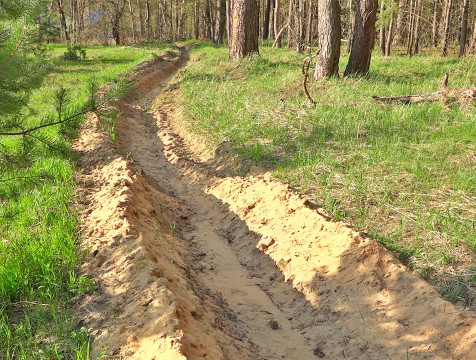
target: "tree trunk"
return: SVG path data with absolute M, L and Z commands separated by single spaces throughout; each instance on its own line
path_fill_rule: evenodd
M 295 2 L 295 0 L 289 0 L 288 22 L 287 35 L 287 47 L 290 48 L 292 47 L 292 33 L 293 21 L 292 23 L 293 15 L 293 10 Z
M 259 54 L 258 42 L 259 30 L 259 8 L 257 0 L 231 0 L 231 11 L 232 15 L 231 30 L 231 40 L 229 50 L 229 55 L 230 59 L 237 58 L 241 58 L 250 55 Z
M 405 15 L 404 11 L 407 1 L 408 0 L 399 0 L 398 5 L 398 10 L 396 24 L 395 35 L 394 39 L 395 41 L 395 45 L 402 45 L 403 41 L 403 25 L 405 17 Z
M 431 42 L 433 47 L 437 47 L 438 41 L 438 1 L 440 0 L 434 0 L 433 16 L 432 31 L 432 35 Z
M 143 40 L 145 36 L 145 27 L 144 22 L 142 9 L 141 5 L 140 0 L 137 0 L 137 1 L 139 12 L 140 32 L 140 36 L 142 41 Z
M 469 52 L 472 54 L 476 54 L 476 18 L 475 16 L 473 27 L 473 33 L 471 41 L 470 48 Z
M 309 0 L 308 5 L 308 10 L 307 29 L 307 41 L 309 48 L 309 50 L 311 53 L 313 32 L 312 26 L 313 20 L 313 5 L 312 0 Z
M 375 45 L 376 27 L 375 28 L 378 5 L 378 0 L 360 0 L 360 4 L 356 5 L 356 11 L 354 31 L 350 56 L 349 61 L 345 70 L 344 75 L 363 74 L 367 74 L 370 68 L 371 53 Z
M 349 21 L 348 26 L 348 33 L 347 46 L 346 53 L 350 55 L 352 42 L 353 34 L 353 30 L 355 22 L 355 17 L 353 9 L 353 4 L 354 6 L 353 0 L 348 0 Z
M 280 13 L 279 15 L 280 7 L 280 0 L 275 0 L 274 19 L 274 31 L 276 38 L 276 45 L 277 47 L 281 47 L 281 37 L 278 38 L 278 34 L 280 30 L 280 23 L 279 19 Z
M 314 74 L 314 79 L 325 77 L 329 77 L 334 75 L 338 75 L 339 66 L 341 27 L 341 10 L 339 0 L 318 0 L 318 9 L 319 17 L 318 22 L 319 48 L 316 66 Z
M 451 20 L 451 15 L 452 1 L 454 0 L 446 0 L 446 4 L 444 14 L 444 21 L 443 38 L 442 43 L 441 56 L 447 56 L 448 39 L 449 35 L 450 26 Z
M 194 0 L 194 36 L 195 40 L 198 40 L 199 36 L 199 0 Z
M 224 33 L 225 33 L 226 19 L 226 0 L 217 0 L 217 8 L 216 23 L 215 38 L 215 42 L 219 44 L 223 43 Z
M 414 49 L 413 53 L 416 54 L 420 53 L 419 52 L 420 34 L 420 23 L 423 7 L 423 5 L 422 0 L 418 0 L 417 3 L 418 8 L 418 12 L 416 16 L 416 22 L 414 32 Z
M 296 50 L 298 53 L 302 53 L 304 49 L 303 47 L 304 33 L 304 0 L 296 0 L 295 5 L 295 13 L 294 11 L 295 19 L 295 38 Z
M 58 10 L 60 17 L 61 26 L 64 38 L 67 41 L 65 42 L 69 42 L 70 38 L 69 37 L 69 33 L 67 28 L 66 19 L 63 6 L 63 0 L 57 0 Z
M 149 0 L 147 0 L 146 3 L 146 18 L 147 36 L 147 40 L 150 41 L 151 39 L 152 34 L 151 21 L 151 16 L 150 5 Z
M 135 24 L 134 13 L 133 9 L 132 0 L 129 0 L 129 10 L 131 18 L 131 26 L 133 42 L 135 43 L 136 41 L 136 33 Z
M 273 0 L 271 1 L 270 14 L 270 23 L 268 28 L 269 36 L 268 38 L 272 38 L 272 40 L 275 36 L 274 31 L 274 9 L 276 5 L 275 4 L 275 0 Z
M 393 38 L 394 30 L 394 20 L 395 18 L 393 13 L 392 16 L 392 17 L 389 25 L 387 37 L 385 52 L 385 56 L 390 56 L 391 52 L 391 46 Z
M 414 33 L 415 17 L 415 12 L 417 0 L 410 0 L 410 15 L 408 28 L 407 41 L 407 55 L 412 56 L 413 54 Z
M 380 53 L 385 56 L 386 38 L 386 29 L 384 24 L 382 20 L 383 18 L 385 7 L 385 1 L 383 0 L 379 0 L 381 1 L 380 12 L 380 20 L 381 22 L 380 26 L 379 41 Z
M 270 16 L 271 0 L 266 0 L 266 3 L 264 12 L 263 27 L 262 38 L 264 39 L 268 39 L 269 37 L 269 28 Z
M 469 4 L 469 0 L 464 0 L 462 18 L 462 24 L 460 36 L 460 48 L 459 55 L 460 57 L 464 56 L 464 55 L 466 51 L 467 40 L 468 30 L 468 20 Z

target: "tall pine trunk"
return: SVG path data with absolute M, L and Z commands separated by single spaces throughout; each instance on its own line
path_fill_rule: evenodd
M 403 31 L 404 26 L 405 12 L 404 12 L 407 1 L 408 0 L 399 0 L 398 5 L 398 10 L 396 22 L 395 37 L 394 36 L 395 45 L 402 45 L 404 36 Z
M 470 44 L 469 52 L 472 54 L 476 54 L 476 17 L 474 18 L 473 27 L 473 33 Z
M 391 47 L 393 39 L 394 31 L 394 27 L 395 27 L 394 23 L 395 17 L 393 13 L 392 16 L 392 17 L 389 25 L 386 42 L 385 51 L 385 56 L 390 56 L 391 52 Z
M 215 42 L 219 44 L 223 43 L 224 33 L 225 35 L 226 17 L 226 0 L 217 0 L 217 6 L 216 23 L 215 38 Z
M 441 56 L 447 56 L 448 40 L 450 28 L 451 18 L 451 12 L 452 4 L 453 0 L 446 0 L 446 2 L 444 14 L 444 20 L 443 35 L 441 52 Z
M 385 7 L 385 1 L 383 0 L 379 0 L 381 1 L 380 12 L 380 24 L 379 41 L 380 53 L 385 56 L 386 36 L 386 30 L 385 26 L 383 22 L 383 18 Z
M 266 0 L 266 2 L 264 12 L 263 26 L 262 37 L 264 39 L 268 39 L 269 35 L 269 28 L 270 16 L 271 4 L 271 0 Z
M 276 37 L 277 37 L 280 30 L 280 0 L 275 0 L 274 19 L 274 32 Z M 280 37 L 276 39 L 276 45 L 277 47 L 281 47 L 281 37 Z
M 371 54 L 375 44 L 376 30 L 376 17 L 378 6 L 378 0 L 360 0 L 360 2 L 356 7 L 355 23 L 352 42 L 352 46 L 349 61 L 345 70 L 344 75 L 361 74 L 367 74 L 370 68 Z
M 341 26 L 341 10 L 339 0 L 318 0 L 318 10 L 319 16 L 318 23 L 319 49 L 316 66 L 314 74 L 314 78 L 316 79 L 324 77 L 329 77 L 334 75 L 338 75 L 339 66 L 340 48 Z
M 462 23 L 460 35 L 460 47 L 459 56 L 461 57 L 465 55 L 468 35 L 468 20 L 469 4 L 469 0 L 464 0 L 462 15 Z
M 433 47 L 437 47 L 438 41 L 438 1 L 440 0 L 434 0 L 433 15 L 432 31 L 432 35 L 431 42 Z
M 129 0 L 129 10 L 131 18 L 131 25 L 132 37 L 134 44 L 136 41 L 136 35 L 135 20 L 133 7 L 132 2 L 132 0 Z
M 231 0 L 231 39 L 229 49 L 229 56 L 231 59 L 244 57 L 250 55 L 259 54 L 258 42 L 259 30 L 259 8 L 257 0 Z

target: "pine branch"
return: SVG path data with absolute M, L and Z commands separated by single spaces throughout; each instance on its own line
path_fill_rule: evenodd
M 19 131 L 11 132 L 0 132 L 0 136 L 23 136 L 27 135 L 32 132 L 48 127 L 61 124 L 66 123 L 82 115 L 84 115 L 99 108 L 103 106 L 107 103 L 113 99 L 108 99 L 100 104 L 94 107 L 95 108 L 89 107 L 86 109 L 68 117 L 64 119 L 62 119 L 52 122 L 40 125 L 27 129 Z

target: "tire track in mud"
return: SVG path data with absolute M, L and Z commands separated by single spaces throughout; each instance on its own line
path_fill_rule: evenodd
M 141 207 L 143 202 L 159 205 L 166 199 L 172 240 L 176 231 L 176 240 L 166 247 L 156 242 L 147 242 L 146 252 L 158 265 L 170 256 L 174 258 L 172 271 L 185 288 L 169 285 L 168 290 L 176 296 L 178 322 L 175 329 L 182 334 L 175 336 L 183 354 L 189 359 L 343 359 L 470 359 L 476 350 L 476 330 L 474 314 L 463 310 L 442 299 L 433 288 L 406 269 L 390 252 L 374 241 L 354 231 L 344 224 L 333 222 L 308 206 L 306 200 L 266 174 L 255 177 L 226 177 L 226 171 L 216 171 L 218 162 L 196 160 L 188 135 L 174 121 L 179 110 L 172 105 L 160 103 L 149 111 L 145 109 L 164 89 L 166 84 L 188 62 L 188 49 L 184 47 L 180 57 L 164 61 L 144 69 L 137 77 L 134 89 L 117 105 L 123 115 L 117 129 L 116 149 L 142 173 L 151 189 L 143 192 L 133 207 Z M 147 240 L 147 226 L 160 226 L 161 217 L 152 211 L 135 217 L 136 228 Z M 160 96 L 175 96 L 173 88 Z M 144 358 L 131 356 L 123 358 Z

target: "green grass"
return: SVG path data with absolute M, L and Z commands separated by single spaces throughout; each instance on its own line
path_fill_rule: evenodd
M 54 149 L 40 142 L 30 144 L 31 161 L 26 168 L 18 170 L 14 166 L 0 177 L 0 359 L 88 359 L 89 339 L 87 329 L 75 329 L 73 320 L 67 310 L 68 304 L 91 289 L 90 279 L 76 277 L 76 272 L 81 262 L 82 256 L 79 245 L 78 209 L 74 206 L 74 182 L 70 181 L 75 169 L 74 155 L 69 149 L 70 141 L 76 134 L 74 126 L 53 126 L 42 131 L 42 137 L 55 144 Z M 61 85 L 67 89 L 72 108 L 82 107 L 88 99 L 88 82 L 93 80 L 99 84 L 109 84 L 107 88 L 108 93 L 118 96 L 123 92 L 127 83 L 127 76 L 140 61 L 153 59 L 154 55 L 171 48 L 165 45 L 139 48 L 129 47 L 108 47 L 98 46 L 86 48 L 87 58 L 83 61 L 66 61 L 59 58 L 67 50 L 65 45 L 49 45 L 48 56 L 51 62 L 51 70 L 40 87 L 33 92 L 27 108 L 22 109 L 22 114 L 29 117 L 29 125 L 38 124 L 41 118 L 54 113 L 55 108 L 54 97 Z M 24 144 L 18 138 L 5 138 L 1 141 L 13 155 Z M 107 130 L 113 135 L 113 126 L 106 126 Z M 23 176 L 29 180 L 20 180 Z
M 445 71 L 450 73 L 450 88 L 476 86 L 476 57 L 469 57 L 461 59 L 424 56 L 407 57 L 398 55 L 385 58 L 374 52 L 370 74 L 364 77 L 311 81 L 308 87 L 318 106 L 310 106 L 302 89 L 301 64 L 304 56 L 285 49 L 260 48 L 260 58 L 228 62 L 227 49 L 201 43 L 191 56 L 204 53 L 184 74 L 181 83 L 184 111 L 190 122 L 190 129 L 204 136 L 212 147 L 226 139 L 230 140 L 243 160 L 245 170 L 259 166 L 311 196 L 324 206 L 334 219 L 347 221 L 397 252 L 401 258 L 424 276 L 435 281 L 448 274 L 465 275 L 475 258 L 476 244 L 476 110 L 474 105 L 453 106 L 446 110 L 442 103 L 428 103 L 420 105 L 381 105 L 372 100 L 373 95 L 383 96 L 406 95 L 438 90 Z M 344 70 L 348 57 L 342 56 L 339 70 Z

